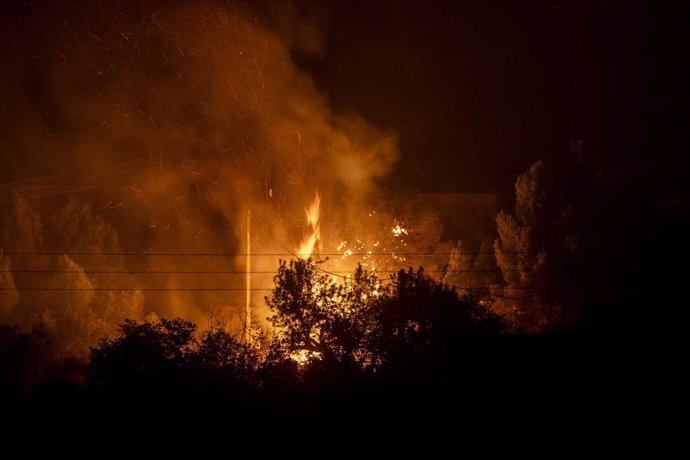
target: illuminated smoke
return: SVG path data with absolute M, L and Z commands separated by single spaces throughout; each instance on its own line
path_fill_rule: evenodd
M 0 143 L 4 166 L 0 181 L 15 183 L 2 188 L 4 204 L 11 203 L 16 189 L 48 223 L 71 195 L 112 225 L 118 237 L 117 250 L 134 253 L 242 253 L 246 210 L 251 209 L 253 253 L 285 254 L 298 245 L 305 228 L 309 228 L 309 253 L 327 232 L 334 242 L 344 234 L 364 234 L 362 217 L 380 197 L 376 183 L 389 173 L 398 156 L 396 137 L 357 117 L 334 114 L 308 75 L 300 71 L 290 59 L 290 45 L 316 53 L 324 52 L 313 31 L 287 36 L 283 26 L 271 26 L 251 7 L 217 3 L 76 1 L 36 3 L 28 21 L 5 19 L 2 54 L 4 84 L 0 90 Z M 169 273 L 183 271 L 243 271 L 243 258 L 228 256 L 141 256 L 120 261 L 122 269 L 169 272 L 116 283 L 160 289 L 146 294 L 145 307 L 164 315 L 181 315 L 202 322 L 210 308 L 240 306 L 244 293 L 203 289 L 243 287 L 241 274 Z M 320 220 L 304 223 L 302 209 L 313 199 L 314 189 L 319 191 Z M 260 305 L 264 292 L 257 289 L 271 287 L 271 274 L 253 276 L 253 302 Z M 269 272 L 277 268 L 277 257 L 255 257 L 253 270 Z M 194 287 L 194 291 L 162 290 Z M 55 251 L 67 250 L 53 241 Z M 93 302 L 108 300 L 100 293 Z M 89 261 L 75 260 L 81 268 Z

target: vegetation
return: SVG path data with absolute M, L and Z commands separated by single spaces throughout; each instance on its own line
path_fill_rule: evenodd
M 437 281 L 421 268 L 402 270 L 385 280 L 359 267 L 348 277 L 325 272 L 319 260 L 281 261 L 274 279 L 274 288 L 265 300 L 270 312 L 271 332 L 248 341 L 216 325 L 202 331 L 185 319 L 142 318 L 143 295 L 118 253 L 122 251 L 116 231 L 92 210 L 71 200 L 49 220 L 42 220 L 19 195 L 6 210 L 0 233 L 0 400 L 10 412 L 25 412 L 35 394 L 88 407 L 109 401 L 109 412 L 144 407 L 158 415 L 192 416 L 200 405 L 221 406 L 250 412 L 259 408 L 309 415 L 315 407 L 348 410 L 366 404 L 394 413 L 453 400 L 467 402 L 470 394 L 488 398 L 504 390 L 502 383 L 526 356 L 545 353 L 538 363 L 567 363 L 568 350 L 561 351 L 553 342 L 532 348 L 529 341 L 516 342 L 506 332 L 583 331 L 582 327 L 600 327 L 608 317 L 600 306 L 610 292 L 624 292 L 624 282 L 637 265 L 620 254 L 635 254 L 626 242 L 614 244 L 615 236 L 635 227 L 609 214 L 612 197 L 594 206 L 592 197 L 577 192 L 588 176 L 574 174 L 574 169 L 537 163 L 517 180 L 514 208 L 497 216 L 497 238 L 486 237 L 476 258 L 461 242 L 452 250 L 445 274 Z M 32 285 L 28 271 L 45 269 L 45 286 L 56 289 L 49 294 L 18 288 Z M 542 364 L 522 366 L 526 371 L 549 381 Z M 119 284 L 136 288 L 121 292 L 94 289 Z M 50 253 L 52 245 L 68 248 L 70 256 Z M 637 305 L 628 299 L 612 299 L 613 306 Z M 79 253 L 115 254 L 101 258 L 80 257 Z M 618 270 L 604 270 L 602 260 Z M 50 231 L 43 230 L 43 222 L 49 222 Z M 586 189 L 603 196 L 594 186 Z M 409 404 L 410 395 L 420 398 Z
M 58 357 L 44 358 L 42 345 L 48 338 L 40 330 L 28 336 L 8 328 L 0 334 L 8 350 L 24 350 L 21 360 L 28 366 L 41 362 L 43 385 L 51 384 L 55 369 L 69 369 L 59 380 L 81 389 L 77 394 L 100 401 L 118 400 L 127 406 L 138 401 L 162 413 L 169 409 L 169 400 L 194 396 L 199 401 L 228 404 L 238 407 L 259 407 L 270 402 L 290 405 L 291 410 L 304 411 L 321 398 L 376 394 L 378 388 L 389 388 L 393 382 L 423 377 L 429 383 L 447 381 L 458 376 L 463 362 L 464 340 L 474 337 L 492 337 L 501 333 L 504 324 L 498 316 L 468 297 L 459 297 L 455 290 L 426 276 L 422 269 L 401 271 L 385 283 L 361 268 L 340 284 L 320 268 L 320 264 L 310 259 L 282 262 L 275 278 L 275 288 L 267 300 L 275 333 L 271 336 L 261 336 L 252 343 L 242 341 L 221 328 L 212 328 L 200 333 L 195 324 L 181 319 L 162 319 L 151 317 L 145 321 L 127 320 L 122 323 L 116 336 L 104 338 L 91 352 L 90 360 L 77 366 L 77 372 Z M 29 375 L 28 368 L 9 372 L 17 376 Z M 23 382 L 14 382 L 13 391 L 23 391 Z M 7 365 L 11 359 L 2 355 Z
M 129 379 L 139 379 L 182 372 L 226 372 L 238 381 L 261 386 L 260 377 L 268 367 L 291 366 L 303 374 L 328 369 L 338 373 L 370 374 L 403 373 L 424 368 L 427 373 L 444 372 L 432 365 L 454 360 L 461 337 L 497 335 L 502 331 L 502 321 L 498 316 L 467 297 L 459 297 L 454 289 L 430 279 L 420 270 L 403 271 L 392 277 L 389 287 L 380 286 L 377 277 L 359 268 L 344 284 L 338 284 L 319 268 L 319 264 L 309 259 L 281 263 L 272 295 L 267 299 L 275 332 L 273 338 L 262 337 L 254 344 L 242 343 L 223 329 L 211 329 L 198 336 L 195 324 L 181 320 L 155 319 L 143 322 L 128 320 L 121 325 L 119 337 L 103 340 L 100 346 L 92 351 L 89 372 L 91 383 L 110 384 Z
M 0 315 L 0 323 L 26 332 L 38 327 L 45 329 L 54 338 L 53 351 L 62 358 L 73 357 L 87 359 L 90 347 L 95 346 L 101 338 L 114 335 L 118 324 L 127 319 L 141 319 L 144 300 L 143 292 L 137 288 L 137 280 L 125 270 L 124 257 L 115 255 L 122 252 L 116 230 L 105 219 L 93 212 L 89 205 L 79 203 L 73 198 L 43 219 L 21 195 L 14 193 L 12 203 L 0 210 Z M 31 290 L 37 286 L 46 286 L 45 290 Z
M 577 170 L 576 165 L 571 165 L 567 172 L 539 161 L 518 177 L 515 187 L 515 204 L 513 213 L 500 212 L 496 219 L 498 237 L 495 242 L 496 261 L 505 282 L 504 299 L 498 302 L 495 308 L 513 322 L 518 332 L 542 332 L 551 330 L 569 319 L 571 305 L 575 303 L 573 280 L 570 275 L 575 272 L 582 255 L 584 239 L 582 222 L 584 209 L 580 203 L 586 187 L 581 178 L 576 178 Z

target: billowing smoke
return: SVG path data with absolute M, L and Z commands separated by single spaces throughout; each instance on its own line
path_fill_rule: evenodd
M 4 226 L 11 224 L 19 202 L 35 234 L 18 236 L 31 241 L 22 246 L 7 236 L 0 267 L 56 267 L 70 271 L 70 281 L 0 274 L 1 286 L 39 285 L 154 288 L 145 294 L 146 308 L 168 315 L 184 315 L 198 320 L 207 315 L 209 307 L 240 304 L 244 292 L 203 290 L 204 288 L 242 288 L 242 273 L 184 274 L 179 271 L 242 271 L 243 258 L 228 256 L 93 256 L 89 253 L 111 254 L 166 253 L 243 253 L 246 211 L 251 210 L 253 252 L 281 254 L 296 248 L 307 225 L 304 209 L 318 192 L 321 197 L 322 233 L 356 224 L 361 213 L 369 211 L 378 198 L 377 182 L 388 174 L 398 155 L 395 134 L 381 131 L 360 118 L 335 114 L 309 77 L 292 63 L 290 45 L 312 52 L 324 52 L 313 29 L 284 29 L 282 20 L 290 21 L 291 8 L 278 7 L 279 19 L 269 24 L 266 13 L 233 3 L 74 1 L 44 2 L 7 8 L 1 33 L 3 82 L 0 86 L 0 150 L 2 157 L 0 206 L 6 207 Z M 73 298 L 45 292 L 41 301 L 67 309 L 88 303 L 101 319 L 110 305 L 127 305 L 130 312 L 141 308 L 141 291 L 130 290 L 117 293 L 73 291 Z M 37 300 L 7 287 L 0 302 L 3 314 Z M 253 270 L 273 271 L 277 257 L 257 258 Z M 20 252 L 54 252 L 50 260 L 31 260 Z M 270 287 L 270 274 L 254 281 L 256 289 Z M 267 293 L 256 290 L 254 303 Z M 98 271 L 122 271 L 120 277 Z M 137 275 L 146 271 L 168 272 Z M 185 292 L 165 289 L 190 288 Z

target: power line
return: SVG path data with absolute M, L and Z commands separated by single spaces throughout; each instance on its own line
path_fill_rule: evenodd
M 81 187 L 91 186 L 104 188 L 120 186 L 120 184 L 110 183 L 105 183 L 94 184 L 92 180 L 107 174 L 95 174 L 97 175 L 84 176 L 71 183 L 51 184 L 36 184 L 18 187 L 2 191 L 0 188 L 0 193 L 3 203 L 8 203 L 20 201 L 23 199 L 29 200 L 35 198 L 39 198 L 43 196 L 40 192 L 47 193 L 47 197 L 59 193 L 70 193 L 74 191 L 78 191 Z M 121 176 L 129 173 L 125 171 L 108 174 L 111 176 L 117 175 Z M 18 197 L 8 198 L 16 192 L 19 196 Z
M 247 288 L 138 288 L 134 287 L 118 288 L 51 288 L 29 287 L 9 288 L 1 287 L 0 291 L 41 292 L 246 292 Z M 553 306 L 553 303 L 543 302 L 538 300 L 492 293 L 487 292 L 483 292 L 479 295 L 495 298 L 504 299 L 540 305 Z M 253 292 L 269 292 L 274 290 L 274 288 L 250 288 L 249 290 Z M 484 287 L 456 287 L 456 289 L 468 290 L 479 289 L 484 289 Z M 535 287 L 523 287 L 524 290 L 535 290 Z M 515 287 L 510 289 L 516 289 Z
M 54 291 L 62 292 L 69 291 L 149 291 L 238 291 L 245 292 L 247 288 L 140 288 L 136 287 L 114 288 L 100 288 L 96 287 L 92 288 L 53 288 L 31 287 L 24 287 L 10 288 L 2 287 L 0 291 L 49 291 L 47 292 Z M 251 288 L 252 291 L 269 291 L 275 288 Z
M 143 270 L 145 271 L 135 270 L 130 271 L 124 270 L 52 270 L 0 270 L 0 273 L 23 273 L 38 274 L 42 273 L 51 274 L 77 274 L 81 273 L 86 274 L 188 274 L 193 275 L 216 274 L 245 274 L 248 272 L 235 270 L 229 271 L 187 271 L 167 270 L 155 271 Z M 276 271 L 251 271 L 250 274 L 276 274 Z
M 384 252 L 373 253 L 366 252 L 349 254 L 337 253 L 322 253 L 317 255 L 305 254 L 281 253 L 252 253 L 248 256 L 255 257 L 281 257 L 285 256 L 302 257 L 308 257 L 312 259 L 318 259 L 318 257 L 340 257 L 344 256 L 348 258 L 355 256 L 387 256 L 391 257 L 408 256 L 464 255 L 527 255 L 548 254 L 548 252 L 398 252 Z M 162 252 L 158 253 L 148 252 L 104 252 L 100 253 L 90 252 L 55 252 L 51 251 L 45 252 L 13 251 L 8 251 L 3 254 L 10 255 L 48 255 L 59 256 L 63 255 L 72 256 L 168 256 L 172 257 L 176 256 L 203 257 L 246 257 L 248 253 L 230 252 L 217 253 L 205 252 Z
M 16 199 L 1 200 L 0 205 L 6 205 L 11 203 L 16 202 L 22 199 L 27 200 L 32 200 L 42 198 L 57 196 L 66 195 L 74 193 L 78 193 L 91 190 L 103 188 L 106 186 L 102 185 L 94 185 L 66 191 L 50 193 L 43 194 L 31 196 L 23 197 Z
M 40 287 L 17 287 L 13 288 L 7 287 L 0 287 L 0 291 L 94 291 L 118 291 L 122 290 L 127 291 L 186 291 L 245 291 L 246 288 L 205 287 L 163 288 L 129 287 L 110 287 L 74 288 L 70 287 L 62 288 Z M 506 289 L 513 290 L 529 290 L 552 289 L 564 289 L 565 287 L 561 286 L 557 287 L 549 286 L 512 286 Z M 490 289 L 490 287 L 484 286 L 450 286 L 462 290 L 469 290 Z M 275 289 L 274 286 L 269 288 L 251 288 L 251 290 L 258 290 L 262 291 Z M 490 293 L 485 293 L 488 295 L 494 295 Z
M 508 296 L 497 294 L 492 294 L 488 293 L 487 295 L 496 298 L 501 298 L 509 300 L 513 300 L 517 301 L 539 305 L 549 306 L 554 307 L 553 303 L 544 302 L 532 299 L 527 299 L 518 297 Z
M 188 274 L 192 275 L 213 274 L 232 274 L 243 275 L 248 272 L 240 270 L 185 271 L 179 270 L 78 270 L 28 269 L 10 269 L 8 270 L 0 270 L 0 273 L 20 273 L 39 274 L 43 273 L 50 274 L 76 274 L 80 273 L 87 274 Z M 425 268 L 424 273 L 441 273 L 448 274 L 471 273 L 500 273 L 502 269 L 481 269 L 455 270 L 451 271 L 439 270 L 426 270 Z M 397 270 L 372 270 L 367 273 L 371 274 L 388 274 L 399 273 L 402 269 Z M 330 274 L 352 274 L 353 270 L 329 270 L 321 269 Z M 277 274 L 277 270 L 269 270 L 267 271 L 250 271 L 249 274 Z M 503 271 L 520 271 L 517 268 Z
M 66 173 L 33 178 L 1 183 L 0 182 L 0 187 L 4 187 L 39 182 L 67 177 L 76 176 L 83 174 L 88 174 L 81 179 L 103 176 L 104 175 L 110 175 L 114 173 L 128 172 L 123 166 L 135 163 L 135 160 L 130 160 L 120 164 L 121 168 L 113 170 L 114 169 L 98 168 L 96 169 L 92 168 L 73 171 Z

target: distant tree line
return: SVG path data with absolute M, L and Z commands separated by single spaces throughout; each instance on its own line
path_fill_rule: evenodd
M 620 194 L 582 169 L 538 162 L 517 179 L 514 210 L 498 214 L 496 240 L 486 239 L 476 257 L 459 244 L 452 252 L 444 277 L 431 278 L 422 268 L 403 270 L 384 280 L 360 267 L 350 275 L 335 277 L 313 259 L 280 262 L 271 294 L 266 297 L 272 328 L 247 339 L 215 325 L 201 331 L 190 321 L 141 316 L 141 293 L 108 299 L 87 291 L 74 291 L 52 307 L 38 308 L 29 294 L 23 299 L 13 287 L 12 267 L 59 266 L 79 274 L 84 264 L 123 267 L 120 259 L 92 262 L 39 254 L 42 242 L 40 222 L 23 199 L 18 198 L 0 234 L 2 244 L 10 253 L 37 252 L 37 261 L 0 254 L 0 283 L 4 289 L 0 304 L 0 392 L 8 410 L 21 410 L 25 396 L 46 391 L 67 395 L 88 406 L 92 401 L 134 401 L 155 404 L 155 410 L 168 410 L 179 395 L 197 395 L 201 404 L 222 402 L 247 409 L 289 402 L 290 409 L 303 402 L 342 393 L 396 401 L 411 392 L 418 395 L 443 387 L 446 396 L 455 392 L 500 387 L 501 369 L 514 369 L 512 360 L 519 362 L 520 347 L 513 352 L 504 332 L 575 332 L 594 325 L 608 334 L 626 325 L 625 316 L 636 314 L 633 286 L 625 283 L 638 267 L 635 241 L 641 241 L 644 227 L 629 208 L 613 209 L 612 204 L 626 202 Z M 85 252 L 118 253 L 117 235 L 87 207 L 71 202 L 59 211 L 50 228 L 65 228 L 63 238 L 77 238 L 69 246 Z M 84 274 L 68 281 L 90 287 L 103 281 L 96 276 Z M 485 340 L 508 344 L 495 354 Z M 53 273 L 55 286 L 69 282 Z M 69 226 L 98 229 L 85 233 Z M 471 291 L 453 286 L 479 285 Z M 84 308 L 74 311 L 68 306 L 76 302 Z M 74 352 L 90 345 L 89 354 Z M 122 311 L 112 305 L 130 305 Z M 606 323 L 607 311 L 614 320 Z
M 615 176 L 595 169 L 575 158 L 567 158 L 551 162 L 537 161 L 516 179 L 513 205 L 496 216 L 496 234 L 487 236 L 476 254 L 460 241 L 452 251 L 445 268 L 444 282 L 458 287 L 461 292 L 474 294 L 491 306 L 492 310 L 504 318 L 511 333 L 565 333 L 596 326 L 597 322 L 625 319 L 631 312 L 636 296 L 628 294 L 640 289 L 625 280 L 636 279 L 647 269 L 642 256 L 647 252 L 650 230 L 659 223 L 649 196 L 645 197 Z M 617 311 L 628 303 L 628 313 Z
M 303 378 L 305 374 L 328 372 L 340 375 L 366 375 L 420 373 L 441 376 L 462 350 L 462 338 L 498 335 L 504 330 L 504 323 L 500 317 L 470 297 L 459 296 L 453 288 L 431 279 L 421 270 L 402 270 L 384 284 L 360 267 L 345 282 L 337 283 L 319 267 L 319 262 L 309 259 L 282 262 L 275 278 L 275 288 L 266 299 L 271 311 L 272 334 L 243 340 L 221 328 L 211 328 L 198 335 L 194 323 L 178 319 L 157 319 L 141 322 L 128 320 L 121 324 L 119 336 L 102 340 L 99 347 L 92 349 L 88 381 L 96 385 L 108 385 L 132 379 L 144 379 L 182 372 L 221 374 L 237 383 L 260 386 L 267 375 L 275 375 L 277 369 L 295 379 Z
M 461 357 L 468 339 L 497 336 L 506 327 L 500 317 L 471 297 L 458 295 L 455 289 L 428 277 L 422 269 L 401 271 L 387 280 L 380 280 L 360 267 L 343 282 L 337 283 L 319 267 L 321 263 L 310 259 L 282 262 L 275 278 L 275 288 L 266 300 L 270 308 L 273 332 L 248 339 L 234 335 L 219 326 L 199 332 L 195 324 L 185 320 L 150 317 L 146 321 L 128 320 L 121 323 L 115 336 L 106 338 L 92 350 L 89 361 L 53 363 L 44 356 L 49 336 L 38 330 L 28 335 L 7 327 L 0 332 L 4 352 L 0 354 L 1 366 L 9 375 L 3 377 L 8 390 L 41 386 L 40 376 L 49 383 L 56 375 L 90 395 L 137 394 L 160 402 L 171 393 L 192 390 L 246 404 L 276 392 L 339 389 L 418 377 L 439 381 L 455 376 L 463 362 Z

